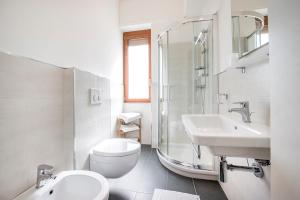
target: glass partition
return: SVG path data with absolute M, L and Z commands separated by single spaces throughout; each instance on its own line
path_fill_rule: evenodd
M 217 77 L 213 75 L 213 30 L 212 19 L 205 21 L 195 21 L 184 24 L 168 31 L 160 37 L 158 42 L 159 48 L 159 80 L 160 84 L 159 101 L 159 150 L 166 156 L 181 163 L 187 164 L 201 169 L 214 170 L 214 157 L 204 145 L 200 147 L 191 143 L 190 139 L 186 134 L 181 118 L 182 114 L 205 114 L 217 112 L 217 105 L 214 101 L 217 93 Z M 197 153 L 201 151 L 201 158 Z

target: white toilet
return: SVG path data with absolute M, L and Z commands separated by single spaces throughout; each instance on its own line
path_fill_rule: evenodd
M 103 141 L 93 148 L 90 154 L 90 167 L 91 171 L 94 171 L 99 173 L 107 178 L 116 178 L 120 177 L 124 175 L 134 168 L 137 162 L 140 155 L 141 149 L 141 145 L 137 142 L 129 139 L 121 138 L 110 138 L 112 139 L 107 139 Z

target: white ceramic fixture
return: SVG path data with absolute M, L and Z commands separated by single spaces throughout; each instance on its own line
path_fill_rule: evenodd
M 263 159 L 270 160 L 270 136 L 268 127 L 251 123 L 247 124 L 233 120 L 225 116 L 221 115 L 182 115 L 182 120 L 185 127 L 186 132 L 191 139 L 194 144 L 200 145 L 204 145 L 209 147 L 214 155 L 221 156 L 244 157 L 248 158 Z
M 155 189 L 154 192 L 152 200 L 163 200 L 167 199 L 178 200 L 200 200 L 200 197 L 197 195 L 196 195 L 185 193 L 174 191 L 159 189 Z
M 122 138 L 110 138 L 112 139 L 107 139 L 100 143 L 95 147 L 92 150 L 90 154 L 90 166 L 91 170 L 99 173 L 103 175 L 108 178 L 116 178 L 120 177 L 124 175 L 134 168 L 138 160 L 141 150 L 141 146 L 139 142 L 128 139 Z
M 75 170 L 73 171 L 64 171 L 58 174 L 55 179 L 49 179 L 43 187 L 36 189 L 35 186 L 26 191 L 14 199 L 16 200 L 84 200 L 108 200 L 109 194 L 109 186 L 108 181 L 104 177 L 97 173 L 89 171 Z

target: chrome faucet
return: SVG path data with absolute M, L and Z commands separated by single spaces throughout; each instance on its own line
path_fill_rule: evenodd
M 54 167 L 49 165 L 43 164 L 42 164 L 38 166 L 37 171 L 37 177 L 36 188 L 40 188 L 40 187 L 44 186 L 44 180 L 50 179 L 55 177 L 53 176 L 54 168 Z
M 229 112 L 237 112 L 241 114 L 242 116 L 242 118 L 243 122 L 247 123 L 251 123 L 251 114 L 249 110 L 249 102 L 247 101 L 243 102 L 236 102 L 233 104 L 239 104 L 242 106 L 239 108 L 233 108 L 229 109 Z

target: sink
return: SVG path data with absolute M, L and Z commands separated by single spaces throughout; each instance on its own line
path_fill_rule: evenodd
M 42 187 L 37 190 L 34 186 L 17 197 L 13 200 L 76 200 L 108 200 L 109 191 L 109 187 L 108 182 L 103 176 L 97 173 L 89 171 L 79 170 L 75 170 L 71 171 L 64 171 L 58 174 L 55 179 L 48 180 L 46 184 Z
M 208 146 L 212 153 L 217 156 L 224 156 L 239 157 L 261 159 L 270 160 L 270 140 L 269 127 L 253 123 L 246 124 L 241 122 L 236 121 L 225 116 L 216 114 L 214 115 L 209 115 L 193 114 L 191 115 L 182 115 L 182 119 L 186 132 L 194 144 L 199 145 L 203 145 Z

